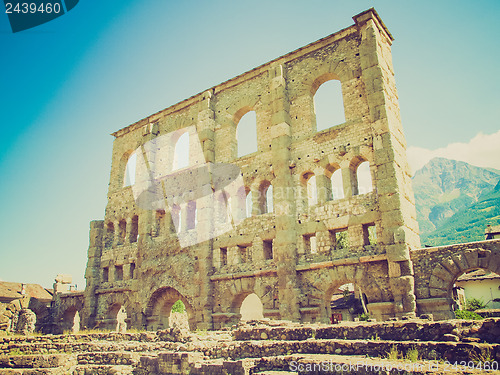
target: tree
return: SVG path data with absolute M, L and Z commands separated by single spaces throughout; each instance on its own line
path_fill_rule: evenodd
M 486 307 L 486 306 L 482 300 L 475 298 L 471 298 L 466 300 L 466 308 L 464 308 L 468 311 L 475 311 L 482 308 Z
M 177 300 L 173 305 L 171 310 L 172 312 L 183 313 L 185 312 L 185 306 L 181 300 Z

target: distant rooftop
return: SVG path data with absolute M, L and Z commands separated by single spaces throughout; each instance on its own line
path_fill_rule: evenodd
M 22 296 L 21 292 L 23 283 L 10 282 L 0 281 L 0 302 L 9 302 L 16 299 L 20 299 Z M 52 300 L 52 295 L 50 291 L 37 284 L 24 284 L 25 286 L 26 295 L 37 299 L 41 302 L 47 303 Z
M 500 279 L 500 275 L 497 274 L 484 269 L 479 269 L 468 273 L 465 273 L 458 278 L 457 281 L 467 281 L 476 280 L 495 279 Z

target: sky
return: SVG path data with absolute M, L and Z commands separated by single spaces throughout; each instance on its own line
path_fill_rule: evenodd
M 375 8 L 394 37 L 393 61 L 410 164 L 415 171 L 435 156 L 455 158 L 480 166 L 500 169 L 500 117 L 499 92 L 500 30 L 497 26 L 500 9 L 499 0 L 384 1 L 352 0 L 255 0 L 251 2 L 232 0 L 197 1 L 143 0 L 82 0 L 70 12 L 48 23 L 13 34 L 3 7 L 0 3 L 0 86 L 0 279 L 51 286 L 57 274 L 70 274 L 80 290 L 85 286 L 83 277 L 87 257 L 89 221 L 103 219 L 107 197 L 113 138 L 110 133 L 273 59 L 353 24 L 352 16 L 371 7 Z

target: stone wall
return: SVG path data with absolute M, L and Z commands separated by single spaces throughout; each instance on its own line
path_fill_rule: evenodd
M 420 246 L 413 196 L 400 117 L 390 49 L 393 38 L 375 11 L 371 9 L 354 17 L 354 25 L 276 59 L 115 132 L 107 206 L 104 220 L 91 222 L 84 304 L 78 311 L 87 327 L 115 328 L 120 313 L 129 327 L 159 329 L 167 327 L 171 305 L 180 298 L 186 306 L 191 328 L 212 329 L 230 325 L 239 319 L 239 309 L 244 298 L 253 292 L 261 298 L 265 317 L 307 322 L 328 322 L 330 317 L 330 299 L 334 290 L 345 283 L 355 283 L 357 291 L 364 297 L 370 314 L 378 318 L 413 316 L 416 309 L 411 251 Z M 234 220 L 227 231 L 206 239 L 202 235 L 214 229 L 217 210 L 197 199 L 196 218 L 190 224 L 191 202 L 196 201 L 189 176 L 183 177 L 172 166 L 176 140 L 185 132 L 189 133 L 192 172 L 202 164 L 238 166 L 244 188 L 232 195 L 228 210 Z M 134 194 L 138 186 L 149 186 L 142 197 L 170 187 L 159 180 L 138 179 L 133 186 L 125 186 L 126 166 L 132 156 L 143 159 L 152 177 L 159 169 L 171 173 L 170 186 L 186 187 L 181 198 L 162 195 L 163 204 L 153 209 L 143 208 Z M 313 96 L 322 83 L 333 79 L 341 82 L 346 123 L 317 132 Z M 237 131 L 238 121 L 250 110 L 256 113 L 258 150 L 239 158 Z M 364 192 L 358 185 L 357 168 L 365 160 L 370 164 L 371 192 Z M 344 198 L 334 200 L 331 194 L 330 177 L 337 169 L 342 175 Z M 316 179 L 317 202 L 308 202 L 306 185 L 313 175 Z M 350 246 L 342 247 L 335 242 L 338 231 L 347 231 Z M 153 148 L 163 137 L 168 137 L 172 149 Z M 243 215 L 247 193 L 252 197 L 251 215 Z M 268 209 L 265 194 L 272 185 L 273 210 Z M 368 240 L 368 229 L 375 226 L 376 244 Z M 190 246 L 181 246 L 180 239 L 189 239 Z M 216 201 L 221 193 L 216 191 L 213 195 Z

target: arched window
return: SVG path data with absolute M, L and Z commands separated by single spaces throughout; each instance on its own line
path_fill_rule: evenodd
M 317 131 L 327 129 L 333 126 L 341 124 L 345 122 L 345 118 L 341 84 L 339 80 L 331 79 L 321 83 L 314 96 L 314 106 L 316 117 L 316 121 Z
M 227 223 L 230 211 L 230 199 L 229 195 L 225 192 L 221 191 L 218 196 L 216 208 L 217 220 L 218 223 Z
M 344 198 L 344 193 L 342 175 L 342 170 L 338 169 L 333 172 L 333 173 L 330 178 L 331 184 L 332 198 L 333 200 L 340 199 Z
M 248 211 L 246 206 L 247 202 L 246 203 L 247 193 L 247 189 L 245 186 L 241 186 L 237 191 L 237 195 L 235 200 L 236 218 L 241 220 L 247 217 L 248 217 Z
M 133 152 L 128 159 L 125 170 L 124 185 L 124 187 L 131 186 L 135 184 L 136 171 L 137 155 Z
M 237 123 L 236 135 L 238 147 L 238 157 L 240 157 L 257 151 L 257 130 L 256 115 L 255 111 L 248 111 L 241 117 Z
M 358 165 L 356 173 L 357 183 L 357 194 L 360 195 L 368 193 L 373 191 L 372 178 L 371 180 L 370 166 L 368 161 L 365 161 Z
M 110 221 L 107 225 L 106 230 L 105 243 L 105 247 L 108 248 L 112 247 L 114 239 L 114 224 L 111 222 Z
M 122 219 L 119 223 L 119 232 L 118 245 L 122 245 L 124 243 L 126 235 L 126 221 Z
M 174 154 L 173 170 L 185 168 L 189 166 L 189 152 L 190 150 L 189 145 L 190 141 L 188 132 L 184 132 L 178 139 L 175 145 Z
M 136 215 L 134 215 L 131 222 L 131 223 L 130 242 L 133 243 L 137 242 L 138 236 L 138 216 Z

